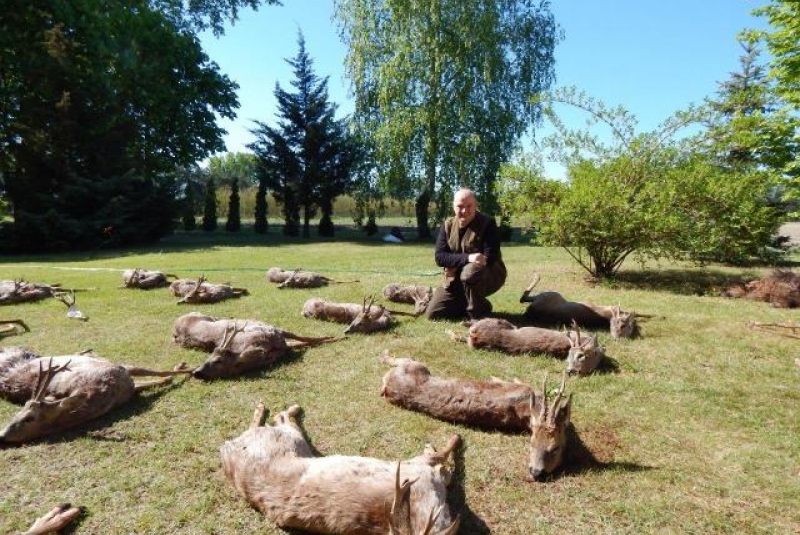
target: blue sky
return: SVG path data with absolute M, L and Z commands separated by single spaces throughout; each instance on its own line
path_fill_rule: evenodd
M 675 112 L 716 93 L 718 84 L 738 69 L 741 50 L 735 35 L 744 28 L 765 28 L 765 20 L 751 15 L 753 8 L 766 4 L 766 0 L 552 0 L 552 10 L 564 33 L 564 39 L 556 49 L 556 86 L 574 86 L 610 106 L 623 106 L 638 117 L 640 130 L 651 130 Z M 246 151 L 246 145 L 254 140 L 251 131 L 254 119 L 272 124 L 275 120 L 276 107 L 273 93 L 276 82 L 286 89 L 291 89 L 292 71 L 284 59 L 296 56 L 298 31 L 302 31 L 317 75 L 329 77 L 329 99 L 339 106 L 340 116 L 352 110 L 348 83 L 343 74 L 343 60 L 346 52 L 332 18 L 333 0 L 284 0 L 284 6 L 263 6 L 258 11 L 244 10 L 236 23 L 227 27 L 225 36 L 217 38 L 209 34 L 201 36 L 203 47 L 224 73 L 239 84 L 238 96 L 241 106 L 236 120 L 219 123 L 228 131 L 225 141 L 229 151 Z M 584 117 L 570 114 L 565 120 L 571 127 L 581 127 Z

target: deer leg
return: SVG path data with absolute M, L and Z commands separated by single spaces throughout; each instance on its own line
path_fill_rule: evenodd
M 280 412 L 273 418 L 276 425 L 289 425 L 294 427 L 301 432 L 303 431 L 297 419 L 302 410 L 299 405 L 292 405 L 285 410 Z
M 125 370 L 132 376 L 141 376 L 164 377 L 168 377 L 191 374 L 192 370 L 188 369 L 181 369 L 170 371 L 157 371 L 141 367 L 124 365 Z
M 145 381 L 135 384 L 134 389 L 135 392 L 138 393 L 153 387 L 168 384 L 172 382 L 173 378 L 171 377 L 163 377 L 165 378 L 148 381 Z
M 251 424 L 250 429 L 264 426 L 267 415 L 266 409 L 263 403 L 258 403 L 254 412 Z
M 29 530 L 21 535 L 42 535 L 55 532 L 65 527 L 80 515 L 81 509 L 77 507 L 73 507 L 69 504 L 62 504 L 57 506 L 46 514 L 36 520 Z

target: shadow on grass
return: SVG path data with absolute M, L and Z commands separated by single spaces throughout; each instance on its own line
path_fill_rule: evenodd
M 618 273 L 615 279 L 599 283 L 613 289 L 634 289 L 667 292 L 680 295 L 718 296 L 720 291 L 733 285 L 757 278 L 761 275 L 751 270 L 737 273 L 725 272 L 713 269 L 661 269 L 657 270 L 627 271 Z
M 109 412 L 98 417 L 56 434 L 38 438 L 28 442 L 51 444 L 73 441 L 77 438 L 85 436 L 97 441 L 124 442 L 127 437 L 116 434 L 109 428 L 116 422 L 136 417 L 148 411 L 155 402 L 167 393 L 179 387 L 189 379 L 187 377 L 163 386 L 155 388 L 151 391 L 134 395 L 129 401 L 120 406 L 112 408 Z M 1 443 L 0 448 L 9 448 L 18 446 L 20 444 L 9 444 Z
M 453 454 L 454 469 L 452 474 L 452 478 L 447 495 L 447 503 L 453 517 L 460 514 L 460 533 L 468 533 L 478 535 L 486 535 L 492 532 L 484 521 L 471 510 L 466 494 L 464 482 L 466 478 L 465 445 L 463 441 L 461 441 Z
M 633 463 L 614 461 L 615 452 L 620 448 L 619 440 L 616 433 L 613 429 L 597 427 L 588 427 L 579 435 L 574 426 L 570 425 L 567 430 L 567 437 L 569 448 L 562 469 L 553 475 L 553 477 L 572 476 L 593 471 L 610 470 L 630 472 L 637 472 L 655 469 L 655 467 Z M 591 437 L 591 449 L 584 441 L 583 436 Z

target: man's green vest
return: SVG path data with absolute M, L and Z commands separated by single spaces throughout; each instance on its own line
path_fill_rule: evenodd
M 480 213 L 476 213 L 475 219 L 467 228 L 462 238 L 459 240 L 459 228 L 457 219 L 453 217 L 447 219 L 445 223 L 445 228 L 447 232 L 447 241 L 451 251 L 469 254 L 482 252 L 481 243 L 479 237 L 484 235 L 485 230 L 490 221 L 490 218 Z M 477 234 L 472 227 L 476 221 L 479 225 Z

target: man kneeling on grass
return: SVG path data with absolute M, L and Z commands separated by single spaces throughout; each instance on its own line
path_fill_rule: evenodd
M 460 319 L 466 316 L 472 319 L 479 319 L 491 314 L 492 306 L 486 297 L 498 291 L 505 283 L 507 272 L 501 256 L 500 243 L 497 226 L 494 219 L 478 211 L 477 199 L 470 189 L 461 189 L 455 193 L 453 201 L 454 217 L 447 218 L 440 228 L 435 247 L 435 262 L 444 269 L 444 281 L 435 290 L 426 311 L 427 319 Z

